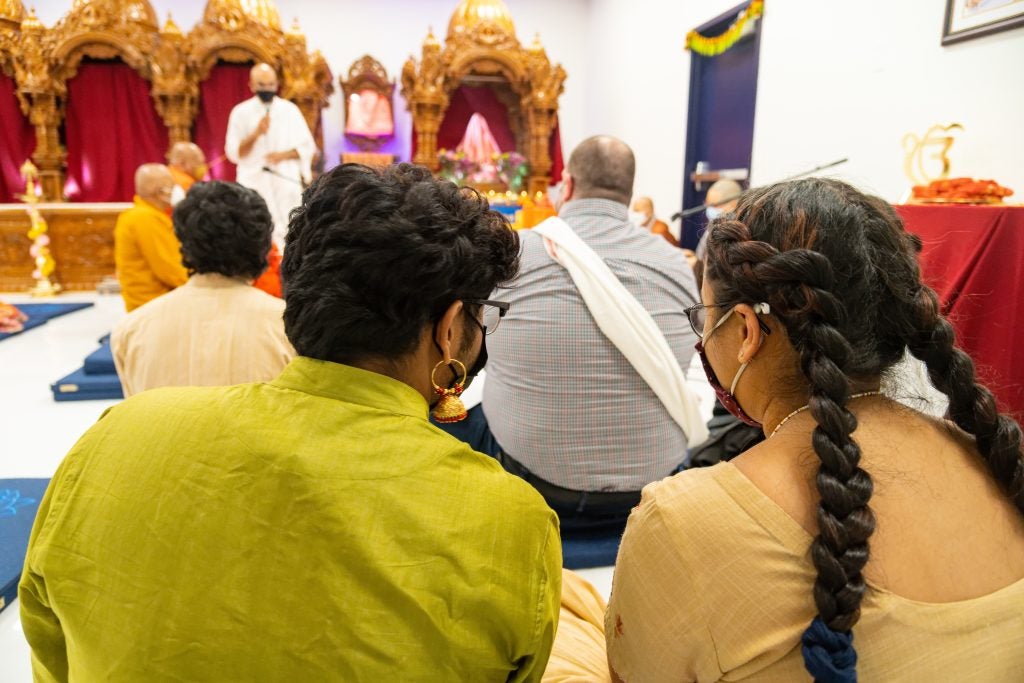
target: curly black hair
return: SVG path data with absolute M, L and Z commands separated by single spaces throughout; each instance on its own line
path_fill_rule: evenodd
M 476 192 L 436 178 L 424 167 L 404 163 L 378 170 L 357 164 L 344 164 L 319 177 L 304 193 L 301 206 L 292 212 L 281 271 L 286 303 L 284 318 L 287 336 L 300 355 L 349 365 L 365 358 L 396 358 L 413 350 L 426 326 L 437 321 L 455 300 L 487 298 L 496 287 L 516 277 L 519 266 L 519 239 L 502 215 L 489 209 L 488 202 Z M 467 313 L 476 313 L 476 307 L 467 306 Z
M 932 383 L 950 399 L 948 418 L 973 437 L 990 471 L 1017 508 L 1024 514 L 1024 463 L 1021 427 L 1009 417 L 999 413 L 992 393 L 977 381 L 970 357 L 956 347 L 952 325 L 941 315 L 937 294 L 922 282 L 917 258 L 921 239 L 907 232 L 891 204 L 833 179 L 805 179 L 747 191 L 732 214 L 715 220 L 710 227 L 706 276 L 720 306 L 767 301 L 772 314 L 783 324 L 799 356 L 799 370 L 806 383 L 810 412 L 817 422 L 811 444 L 820 461 L 816 483 L 820 498 L 817 516 L 820 530 L 810 549 L 817 574 L 813 595 L 819 618 L 831 631 L 847 634 L 857 622 L 866 587 L 862 572 L 869 558 L 869 539 L 876 525 L 869 503 L 873 492 L 872 478 L 860 465 L 860 447 L 852 436 L 858 421 L 847 405 L 853 385 L 874 383 L 908 351 L 926 364 Z
M 257 279 L 269 265 L 267 259 L 270 251 L 273 223 L 265 202 L 257 192 L 236 183 L 213 181 L 194 184 L 184 199 L 175 206 L 173 213 L 174 231 L 181 244 L 182 262 L 190 274 L 213 274 L 250 279 Z

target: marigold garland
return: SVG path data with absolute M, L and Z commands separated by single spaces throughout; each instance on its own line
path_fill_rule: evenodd
M 733 24 L 722 34 L 710 38 L 702 35 L 693 30 L 687 34 L 685 48 L 703 56 L 716 56 L 730 49 L 740 38 L 747 22 L 763 15 L 764 4 L 763 0 L 752 0 L 749 6 L 739 14 Z

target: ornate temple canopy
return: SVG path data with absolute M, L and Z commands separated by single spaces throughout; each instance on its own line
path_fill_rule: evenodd
M 443 47 L 430 31 L 423 42 L 421 57 L 418 63 L 411 57 L 405 64 L 402 73 L 402 93 L 412 114 L 416 146 L 414 162 L 438 170 L 437 134 L 449 105 L 452 93 L 465 82 L 499 82 L 506 86 L 512 97 L 508 112 L 516 132 L 518 151 L 528 158 L 531 169 L 529 181 L 531 192 L 544 189 L 548 185 L 551 163 L 549 145 L 566 74 L 561 65 L 552 65 L 538 38 L 526 49 L 519 42 L 511 16 L 502 0 L 462 0 L 451 16 L 445 43 Z
M 273 0 L 208 0 L 202 21 L 185 35 L 169 16 L 161 29 L 149 0 L 74 0 L 71 9 L 49 30 L 31 12 L 26 15 L 21 0 L 0 0 L 0 70 L 14 76 L 21 107 L 35 128 L 37 145 L 32 159 L 39 168 L 44 196 L 58 201 L 62 195 L 64 154 L 59 135 L 67 92 L 67 82 L 74 77 L 83 59 L 120 59 L 151 84 L 150 91 L 157 110 L 168 130 L 171 143 L 189 140 L 197 109 L 199 85 L 218 61 L 239 63 L 267 62 L 276 68 L 281 77 L 281 95 L 297 104 L 315 133 L 320 114 L 334 88 L 332 75 L 322 55 L 307 52 L 306 39 L 297 25 L 284 32 Z

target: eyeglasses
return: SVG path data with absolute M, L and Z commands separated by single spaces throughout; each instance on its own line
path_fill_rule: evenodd
M 724 306 L 716 304 L 708 305 L 700 304 L 696 304 L 685 309 L 691 327 L 699 339 L 704 340 L 704 329 L 706 321 L 706 309 Z M 726 314 L 722 316 L 709 333 L 724 323 L 735 310 L 735 308 L 731 308 Z M 771 331 L 767 324 L 758 317 L 757 320 L 762 333 L 769 335 Z M 755 310 L 755 316 L 758 311 Z
M 468 299 L 463 299 L 463 303 L 479 305 L 482 307 L 482 321 L 477 321 L 486 335 L 492 334 L 498 327 L 502 318 L 504 317 L 510 307 L 510 303 L 506 302 L 490 300 Z

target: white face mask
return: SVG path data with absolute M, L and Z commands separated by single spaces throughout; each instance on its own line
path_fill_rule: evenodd
M 628 211 L 629 221 L 638 227 L 644 228 L 650 221 L 650 217 L 645 213 L 633 211 Z
M 705 211 L 708 220 L 711 221 L 723 215 L 724 215 L 725 211 L 719 207 L 715 206 L 708 206 Z

